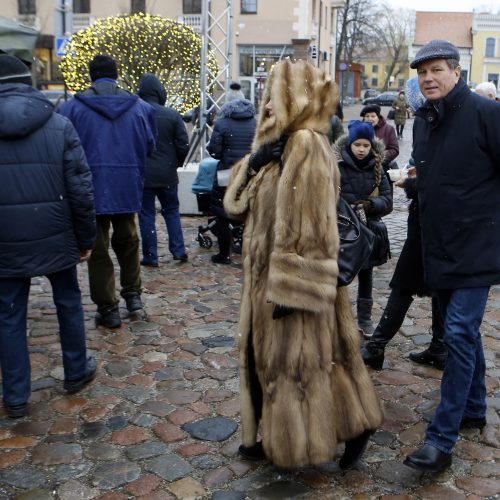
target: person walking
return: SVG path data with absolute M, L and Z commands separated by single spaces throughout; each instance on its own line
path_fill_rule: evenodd
M 383 170 L 384 146 L 383 142 L 375 137 L 373 126 L 369 123 L 353 120 L 348 124 L 348 134 L 341 137 L 334 145 L 334 151 L 340 172 L 340 194 L 349 204 L 362 212 L 362 216 L 366 221 L 369 227 L 371 223 L 379 225 L 383 224 L 381 218 L 392 211 L 392 194 L 388 179 Z M 372 316 L 373 296 L 373 267 L 384 264 L 389 259 L 389 241 L 387 235 L 382 243 L 376 238 L 374 248 L 368 261 L 358 274 L 357 313 L 357 321 L 360 332 L 365 336 L 371 336 L 373 332 Z M 381 251 L 381 243 L 385 246 L 388 251 Z
M 407 112 L 409 107 L 408 102 L 406 98 L 404 90 L 400 90 L 397 98 L 393 101 L 392 107 L 395 111 L 394 112 L 394 122 L 396 126 L 397 139 L 403 139 L 403 132 L 407 117 Z
M 287 59 L 274 65 L 264 92 L 252 152 L 234 166 L 224 200 L 227 214 L 244 218 L 243 257 L 244 278 L 239 324 L 241 422 L 243 443 L 239 449 L 241 456 L 252 459 L 267 458 L 279 467 L 292 468 L 333 460 L 338 442 L 347 442 L 339 464 L 344 469 L 352 467 L 363 453 L 371 433 L 381 425 L 383 414 L 381 406 L 359 352 L 359 338 L 350 306 L 347 287 L 337 288 L 339 239 L 336 212 L 336 204 L 340 179 L 327 134 L 338 96 L 334 82 L 321 70 L 302 60 L 294 62 Z M 260 423 L 262 441 L 256 441 Z
M 444 320 L 444 339 L 448 352 L 441 383 L 441 398 L 432 421 L 427 428 L 423 446 L 407 456 L 403 463 L 420 471 L 438 472 L 450 466 L 452 459 L 452 452 L 461 428 L 465 426 L 483 427 L 486 422 L 486 407 L 485 362 L 480 330 L 490 286 L 500 283 L 500 235 L 496 228 L 500 225 L 500 209 L 498 205 L 500 153 L 500 107 L 495 101 L 473 94 L 461 78 L 460 57 L 458 49 L 452 43 L 442 40 L 432 40 L 419 50 L 410 66 L 417 71 L 420 89 L 427 101 L 417 112 L 414 124 L 413 151 L 418 180 L 419 212 L 422 231 L 422 245 L 425 280 L 430 289 L 436 293 Z
M 421 296 L 430 294 L 424 280 L 421 245 L 420 226 L 418 211 L 418 202 L 415 170 L 413 166 L 409 171 L 409 177 L 402 178 L 395 182 L 395 186 L 403 188 L 411 202 L 408 210 L 407 237 L 397 263 L 390 283 L 391 291 L 385 308 L 378 325 L 373 334 L 362 348 L 362 356 L 366 365 L 378 370 L 382 369 L 384 361 L 384 354 L 385 348 L 401 327 L 415 295 Z M 444 326 L 437 299 L 433 297 L 431 302 L 432 312 L 432 339 L 429 347 L 420 353 L 410 353 L 409 358 L 413 361 L 418 363 L 432 366 L 440 370 L 444 369 L 447 351 L 443 341 L 444 333 Z
M 189 149 L 189 140 L 184 123 L 179 113 L 171 107 L 165 107 L 167 95 L 164 86 L 155 74 L 144 74 L 139 81 L 138 95 L 156 110 L 158 134 L 156 145 L 156 149 L 148 159 L 146 164 L 145 181 L 141 209 L 139 213 L 139 222 L 142 245 L 142 256 L 141 265 L 153 267 L 158 267 L 158 259 L 155 199 L 159 200 L 168 235 L 168 246 L 174 260 L 183 263 L 188 261 L 182 230 L 179 208 L 178 190 L 179 178 L 176 170 L 182 166 Z
M 223 204 L 223 199 L 226 191 L 228 175 L 231 167 L 250 151 L 256 125 L 255 116 L 255 108 L 250 101 L 243 99 L 234 99 L 228 101 L 221 109 L 212 134 L 207 150 L 213 158 L 220 160 L 217 169 L 217 175 L 214 182 L 211 200 L 210 212 L 217 218 L 213 230 L 218 242 L 219 252 L 211 257 L 212 262 L 220 264 L 231 264 L 231 238 L 230 219 L 224 209 Z
M 0 116 L 9 118 L 0 120 L 0 359 L 4 406 L 9 417 L 18 418 L 25 416 L 28 410 L 27 403 L 31 393 L 30 364 L 27 341 L 27 310 L 31 277 L 45 275 L 51 283 L 54 303 L 56 307 L 64 371 L 64 389 L 69 393 L 76 393 L 95 377 L 96 365 L 94 358 L 87 356 L 83 310 L 77 275 L 77 264 L 89 258 L 95 241 L 96 228 L 91 174 L 76 131 L 68 120 L 54 113 L 53 107 L 40 91 L 33 89 L 31 74 L 26 65 L 14 56 L 0 54 Z
M 156 114 L 154 109 L 136 96 L 117 86 L 118 71 L 116 61 L 106 55 L 96 55 L 89 65 L 89 74 L 92 84 L 88 90 L 76 94 L 74 98 L 61 106 L 58 112 L 71 120 L 79 135 L 91 169 L 94 188 L 97 225 L 96 245 L 88 263 L 91 299 L 97 305 L 96 324 L 109 328 L 117 328 L 122 324 L 116 295 L 114 267 L 109 252 L 110 243 L 117 257 L 120 270 L 121 295 L 124 299 L 129 313 L 138 314 L 143 309 L 139 257 L 139 240 L 136 227 L 135 214 L 140 211 L 144 184 L 144 174 L 147 157 L 155 149 L 156 123 Z M 113 230 L 110 238 L 111 225 Z

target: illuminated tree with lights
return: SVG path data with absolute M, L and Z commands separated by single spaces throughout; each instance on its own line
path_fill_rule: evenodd
M 73 35 L 66 47 L 66 53 L 61 62 L 61 70 L 67 86 L 71 91 L 83 91 L 91 85 L 88 79 L 88 65 L 96 54 L 107 54 L 117 60 L 120 86 L 132 92 L 136 92 L 140 77 L 145 73 L 155 73 L 167 89 L 167 104 L 175 107 L 178 111 L 183 112 L 198 106 L 200 101 L 201 37 L 187 25 L 156 15 L 139 13 L 132 15 L 116 16 L 98 20 L 88 28 Z M 208 63 L 212 74 L 217 74 L 217 63 L 214 55 L 210 54 Z

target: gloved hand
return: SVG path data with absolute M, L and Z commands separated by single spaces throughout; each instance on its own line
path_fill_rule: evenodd
M 295 309 L 277 304 L 275 304 L 273 308 L 272 316 L 273 320 L 280 319 L 284 317 L 288 316 L 294 313 Z
M 365 211 L 365 214 L 369 214 L 373 209 L 373 204 L 371 200 L 358 200 L 354 202 L 353 205 L 357 206 L 361 205 L 362 206 L 364 211 Z
M 248 164 L 250 168 L 256 172 L 260 171 L 260 168 L 266 165 L 277 158 L 281 157 L 287 141 L 288 137 L 287 135 L 282 136 L 276 141 L 272 143 L 262 145 L 257 151 L 250 156 Z

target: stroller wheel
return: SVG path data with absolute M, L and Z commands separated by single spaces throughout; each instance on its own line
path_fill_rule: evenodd
M 198 234 L 197 240 L 201 248 L 211 249 L 213 243 L 211 238 L 209 236 L 205 236 L 201 234 Z

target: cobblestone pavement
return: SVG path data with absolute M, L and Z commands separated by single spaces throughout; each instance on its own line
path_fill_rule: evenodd
M 429 341 L 430 299 L 416 299 L 402 328 L 388 348 L 385 369 L 371 374 L 385 406 L 386 418 L 382 428 L 372 438 L 365 455 L 353 471 L 341 472 L 335 462 L 287 473 L 267 463 L 249 463 L 238 458 L 237 449 L 240 442 L 237 355 L 234 339 L 239 306 L 241 267 L 238 255 L 231 266 L 214 265 L 209 261 L 212 251 L 201 249 L 195 240 L 197 226 L 206 219 L 185 217 L 183 221 L 190 260 L 185 265 L 172 261 L 163 242 L 160 249 L 161 263 L 159 269 L 144 269 L 143 276 L 147 320 L 126 320 L 121 328 L 113 331 L 94 327 L 94 307 L 89 298 L 85 265 L 80 267 L 80 281 L 83 288 L 89 349 L 99 362 L 97 379 L 80 393 L 69 397 L 62 391 L 62 370 L 55 311 L 52 304 L 50 288 L 45 278 L 33 279 L 29 313 L 29 333 L 33 387 L 29 417 L 19 420 L 8 419 L 0 406 L 0 498 L 49 500 L 211 498 L 219 500 L 296 498 L 417 499 L 499 498 L 500 490 L 500 390 L 499 385 L 500 286 L 492 289 L 482 329 L 487 362 L 488 424 L 483 431 L 469 430 L 461 433 L 451 469 L 436 476 L 423 475 L 402 465 L 402 459 L 422 441 L 425 426 L 437 402 L 441 372 L 413 364 L 406 358 L 410 351 L 421 349 Z M 388 296 L 388 284 L 406 232 L 407 201 L 396 189 L 395 210 L 387 219 L 395 257 L 375 272 L 375 319 L 379 318 Z M 410 141 L 404 138 L 401 159 L 407 160 Z M 360 113 L 352 107 L 346 115 Z M 350 293 L 355 298 L 355 286 Z

